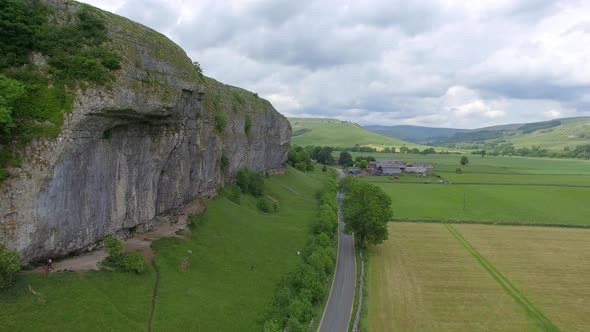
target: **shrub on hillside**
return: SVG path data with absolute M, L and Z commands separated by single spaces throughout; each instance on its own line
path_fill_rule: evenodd
M 17 253 L 9 250 L 4 246 L 0 243 L 0 289 L 8 288 L 15 283 L 17 273 L 20 271 L 20 261 Z
M 302 147 L 294 145 L 290 149 L 288 153 L 288 164 L 303 172 L 308 171 L 313 171 L 314 167 L 310 157 L 310 153 Z
M 144 273 L 146 269 L 146 266 L 144 258 L 140 253 L 136 252 L 123 256 L 120 266 L 124 271 L 139 274 Z
M 263 197 L 262 197 L 258 199 L 256 205 L 258 210 L 259 210 L 262 212 L 267 213 L 271 211 L 272 209 L 272 205 L 269 201 L 269 200 Z
M 237 177 L 236 183 L 244 193 L 248 193 L 256 197 L 262 196 L 264 189 L 264 179 L 262 175 L 258 173 L 256 173 L 244 168 L 238 172 Z
M 199 226 L 205 222 L 205 218 L 204 215 L 193 214 L 189 214 L 188 217 L 188 227 L 192 230 L 196 229 Z
M 240 204 L 241 198 L 241 192 L 239 187 L 235 185 L 227 185 L 224 189 L 224 195 L 231 201 L 237 204 Z

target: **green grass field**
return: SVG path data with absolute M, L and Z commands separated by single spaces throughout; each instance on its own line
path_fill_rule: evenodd
M 410 148 L 418 147 L 421 151 L 426 147 L 373 133 L 368 131 L 356 124 L 349 122 L 332 119 L 298 118 L 289 118 L 293 131 L 292 144 L 303 146 L 311 145 L 339 147 L 352 147 L 358 144 L 362 146 L 370 146 L 379 149 L 386 147 L 394 147 L 398 148 L 404 145 Z M 297 132 L 303 130 L 309 130 L 301 134 Z
M 436 171 L 455 172 L 457 167 L 461 167 L 464 172 L 487 173 L 505 173 L 528 174 L 586 174 L 590 175 L 590 160 L 517 157 L 487 156 L 483 158 L 477 155 L 466 155 L 469 160 L 469 166 L 463 167 L 459 162 L 462 155 L 452 154 L 433 154 L 429 155 L 415 154 L 387 153 L 367 153 L 351 152 L 353 158 L 357 156 L 372 156 L 378 159 L 388 159 L 403 160 L 409 162 L 415 162 L 420 161 L 432 163 L 436 165 Z M 338 156 L 340 152 L 334 152 L 334 156 Z
M 154 331 L 188 330 L 209 331 L 260 331 L 259 321 L 267 305 L 273 298 L 276 285 L 283 276 L 294 269 L 299 259 L 296 251 L 302 248 L 317 210 L 316 193 L 328 178 L 323 172 L 303 173 L 290 168 L 286 175 L 273 176 L 267 180 L 267 194 L 280 201 L 279 212 L 266 214 L 257 211 L 252 197 L 242 195 L 239 206 L 222 195 L 209 203 L 202 223 L 188 239 L 167 239 L 157 241 L 154 245 L 157 251 L 156 262 L 160 278 L 152 327 Z M 20 331 L 51 330 L 86 331 L 146 331 L 148 324 L 152 293 L 155 282 L 155 271 L 150 268 L 147 274 L 140 276 L 116 272 L 56 273 L 48 275 L 22 273 L 16 286 L 8 291 L 0 293 L 0 330 Z M 43 295 L 44 301 L 29 291 L 28 285 Z
M 587 240 L 590 230 L 536 227 L 473 225 L 448 226 L 441 224 L 407 223 L 391 223 L 390 238 L 382 245 L 370 249 L 368 324 L 371 331 L 557 331 L 586 331 L 590 326 L 590 319 L 586 312 L 590 302 L 590 287 L 585 278 L 590 272 L 590 244 Z
M 384 191 L 392 197 L 393 214 L 397 218 L 444 220 L 486 221 L 503 222 L 523 222 L 557 224 L 589 225 L 590 206 L 588 202 L 590 195 L 590 188 L 554 187 L 548 186 L 498 185 L 461 185 L 417 184 L 401 183 L 397 184 L 383 183 L 377 183 Z
M 459 165 L 459 157 L 455 155 L 433 155 L 429 156 L 400 154 L 376 154 L 376 158 L 387 157 L 409 161 L 428 161 L 436 165 L 432 173 L 440 177 L 431 176 L 425 178 L 404 174 L 398 181 L 386 176 L 376 177 L 363 177 L 364 181 L 376 184 L 392 197 L 395 218 L 439 220 L 453 220 L 518 223 L 535 223 L 581 225 L 590 225 L 590 205 L 586 204 L 590 197 L 590 161 L 582 160 L 552 159 L 513 157 L 485 157 L 471 156 L 469 164 L 465 166 Z M 458 174 L 454 171 L 460 167 L 463 173 Z M 438 184 L 438 180 L 443 180 L 446 184 Z

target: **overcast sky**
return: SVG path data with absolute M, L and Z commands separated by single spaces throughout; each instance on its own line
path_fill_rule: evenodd
M 366 124 L 407 124 L 469 128 L 516 122 L 525 122 L 590 114 L 590 1 L 513 0 L 470 1 L 462 0 L 421 1 L 417 0 L 300 1 L 286 0 L 82 0 L 87 3 L 132 19 L 163 33 L 181 46 L 192 59 L 200 62 L 206 74 L 225 83 L 246 88 L 270 100 L 278 111 L 288 116 L 336 118 Z

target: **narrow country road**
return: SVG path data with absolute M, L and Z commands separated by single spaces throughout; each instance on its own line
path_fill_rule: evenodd
M 338 202 L 339 206 L 338 213 L 338 250 L 335 275 L 329 297 L 318 331 L 321 332 L 347 332 L 353 305 L 356 280 L 356 265 L 353 236 L 344 233 L 344 224 L 342 218 L 342 193 L 338 193 Z M 340 176 L 344 175 L 340 170 Z

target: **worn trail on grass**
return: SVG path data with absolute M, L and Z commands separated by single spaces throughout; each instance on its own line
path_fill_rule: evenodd
M 155 311 L 157 294 L 159 286 L 159 272 L 155 262 L 155 259 L 152 258 L 151 263 L 154 269 L 155 273 L 155 282 L 152 295 L 150 313 L 148 321 L 148 326 L 147 328 L 148 332 L 152 332 L 152 323 Z
M 480 264 L 483 268 L 489 272 L 492 276 L 505 290 L 527 313 L 538 325 L 546 331 L 559 331 L 559 328 L 552 323 L 548 318 L 525 297 L 517 288 L 473 247 L 471 245 L 452 225 L 444 224 L 449 231 L 466 249 Z

